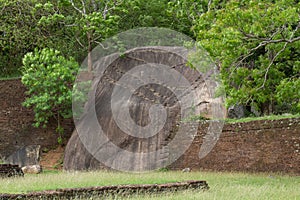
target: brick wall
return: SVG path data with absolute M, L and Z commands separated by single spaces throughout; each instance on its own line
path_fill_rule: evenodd
M 296 119 L 288 119 L 269 121 L 257 121 L 245 123 L 225 124 L 220 139 L 212 151 L 204 158 L 200 160 L 198 155 L 208 124 L 203 124 L 199 126 L 198 133 L 189 149 L 174 163 L 168 168 L 175 169 L 181 169 L 189 167 L 193 170 L 206 169 L 210 170 L 243 171 L 269 171 L 300 174 L 300 118 Z M 32 127 L 34 113 L 29 109 L 24 108 L 21 104 L 24 101 L 26 88 L 21 83 L 20 79 L 0 81 L 0 156 L 7 156 L 14 152 L 17 148 L 27 145 L 38 144 L 44 147 L 50 148 L 57 145 L 57 135 L 55 131 L 56 124 L 55 121 L 51 121 L 47 129 Z M 66 120 L 63 124 L 67 138 L 69 138 L 74 128 L 73 120 Z
M 4 80 L 0 81 L 0 149 L 0 157 L 6 157 L 13 153 L 17 148 L 27 145 L 37 144 L 41 145 L 42 149 L 45 147 L 50 148 L 57 145 L 57 134 L 55 133 L 56 123 L 54 120 L 50 121 L 49 127 L 45 129 L 41 128 L 36 128 L 32 127 L 34 117 L 34 113 L 30 109 L 24 108 L 21 104 L 25 98 L 25 93 L 26 89 L 22 83 L 20 79 L 14 79 L 12 80 Z M 66 137 L 69 137 L 74 127 L 72 120 L 66 120 L 63 122 L 63 126 L 65 129 Z
M 189 167 L 193 170 L 199 170 L 204 169 L 208 170 L 229 171 L 267 172 L 279 172 L 300 174 L 300 118 L 296 119 L 288 119 L 264 121 L 254 121 L 246 123 L 225 124 L 223 131 L 216 145 L 208 155 L 202 159 L 199 159 L 198 154 L 208 126 L 206 123 L 199 126 L 198 133 L 189 149 L 174 163 L 169 167 L 172 169 L 181 169 Z

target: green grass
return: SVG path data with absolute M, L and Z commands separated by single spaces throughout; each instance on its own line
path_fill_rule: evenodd
M 233 119 L 227 118 L 225 119 L 225 123 L 239 123 L 255 121 L 260 120 L 276 120 L 292 118 L 300 118 L 300 113 L 296 114 L 290 114 L 286 113 L 288 114 L 278 115 L 272 115 L 257 117 L 248 117 L 237 119 Z M 210 120 L 206 118 L 201 116 L 193 116 L 193 117 L 186 119 L 182 120 L 185 122 L 186 121 L 195 121 L 204 122 L 208 120 Z
M 200 172 L 185 173 L 172 171 L 166 172 L 155 172 L 139 174 L 135 174 L 114 172 L 86 172 L 64 173 L 56 171 L 47 171 L 46 173 L 35 175 L 25 175 L 25 178 L 0 179 L 0 193 L 24 193 L 32 191 L 37 191 L 62 188 L 72 188 L 107 185 L 132 184 L 148 184 L 184 181 L 187 180 L 206 180 L 211 188 L 206 191 L 184 191 L 173 193 L 159 194 L 152 194 L 140 196 L 131 196 L 130 199 L 220 199 L 224 200 L 229 199 L 279 199 L 300 199 L 300 176 L 286 176 L 275 174 L 257 174 L 235 173 Z
M 3 80 L 10 80 L 15 79 L 19 79 L 22 77 L 19 75 L 15 75 L 11 76 L 6 76 L 8 77 L 4 76 L 0 76 L 0 81 Z
M 284 115 L 273 115 L 258 117 L 250 117 L 238 119 L 229 119 L 229 118 L 225 120 L 228 123 L 236 123 L 247 122 L 259 120 L 276 120 L 290 118 L 300 118 L 300 114 L 288 114 Z

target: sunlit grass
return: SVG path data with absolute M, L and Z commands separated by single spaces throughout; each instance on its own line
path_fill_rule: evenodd
M 296 114 L 290 114 L 286 113 L 288 114 L 278 115 L 269 115 L 258 117 L 248 117 L 237 119 L 225 118 L 227 119 L 218 119 L 225 122 L 226 123 L 239 123 L 255 121 L 264 120 L 276 120 L 294 118 L 300 118 L 300 113 Z M 189 118 L 183 120 L 183 122 L 196 121 L 200 122 L 204 122 L 204 123 L 209 121 L 209 119 L 204 117 L 200 115 L 198 116 L 193 116 Z
M 229 118 L 225 120 L 228 123 L 236 123 L 247 122 L 261 120 L 275 120 L 291 118 L 300 118 L 300 114 L 287 114 L 283 115 L 273 115 L 257 117 L 249 117 L 238 119 L 229 119 Z
M 73 188 L 108 185 L 133 184 L 155 184 L 171 182 L 177 182 L 189 180 L 205 180 L 208 182 L 210 189 L 206 191 L 183 191 L 174 193 L 156 194 L 150 194 L 139 196 L 131 196 L 130 199 L 232 199 L 300 199 L 300 176 L 286 176 L 275 174 L 257 174 L 235 173 L 201 172 L 184 173 L 171 171 L 167 172 L 156 172 L 137 174 L 114 172 L 80 172 L 68 173 L 47 171 L 49 172 L 37 175 L 25 175 L 25 178 L 0 179 L 0 193 L 24 193 L 32 191 L 37 191 L 64 188 Z
M 14 74 L 16 75 L 5 76 L 1 76 L 0 74 L 0 81 L 6 80 L 19 79 L 22 77 L 18 74 Z

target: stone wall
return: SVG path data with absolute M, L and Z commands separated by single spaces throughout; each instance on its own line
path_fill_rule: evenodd
M 276 172 L 300 174 L 300 118 L 293 119 L 271 120 L 255 121 L 244 123 L 225 124 L 223 131 L 218 142 L 211 152 L 204 159 L 199 159 L 198 155 L 208 124 L 203 124 L 199 126 L 198 134 L 189 149 L 175 162 L 168 168 L 175 169 L 181 169 L 189 167 L 193 170 L 202 170 L 235 171 L 260 172 Z
M 42 150 L 44 147 L 50 148 L 57 145 L 57 134 L 55 133 L 56 123 L 54 120 L 50 121 L 49 127 L 45 129 L 43 128 L 36 128 L 32 127 L 34 120 L 34 114 L 32 110 L 25 108 L 21 105 L 25 98 L 26 87 L 22 84 L 20 79 L 14 79 L 12 80 L 4 80 L 0 81 L 0 149 L 0 159 L 6 157 L 10 155 L 19 148 L 28 145 L 32 145 L 34 144 L 41 145 Z M 66 137 L 69 137 L 74 128 L 72 120 L 66 120 L 63 122 L 63 126 L 65 129 Z
M 165 192 L 172 192 L 190 189 L 195 190 L 205 190 L 210 189 L 206 181 L 192 180 L 193 181 L 179 182 L 175 183 L 157 184 L 131 185 L 102 186 L 85 188 L 76 188 L 62 189 L 43 191 L 39 192 L 35 192 L 20 194 L 0 194 L 0 199 L 6 200 L 7 199 L 45 199 L 43 200 L 52 199 L 105 199 L 109 198 L 113 199 L 127 198 L 134 195 L 153 194 L 157 194 Z
M 175 169 L 183 169 L 188 167 L 194 170 L 199 170 L 204 169 L 208 170 L 237 171 L 269 171 L 300 174 L 300 119 L 288 119 L 269 121 L 254 121 L 246 123 L 225 124 L 223 132 L 218 142 L 212 151 L 204 158 L 200 160 L 198 154 L 207 128 L 207 124 L 203 124 L 199 126 L 198 134 L 189 149 L 173 164 L 168 168 Z M 52 121 L 47 129 L 32 127 L 34 113 L 29 109 L 24 108 L 21 104 L 25 98 L 25 88 L 21 83 L 20 79 L 0 81 L 0 157 L 11 155 L 16 149 L 26 145 L 39 144 L 43 150 L 44 147 L 50 148 L 57 145 L 57 135 L 55 132 L 56 123 Z M 72 120 L 66 120 L 63 124 L 66 133 L 66 137 L 70 137 L 74 127 Z
M 17 165 L 5 164 L 0 164 L 0 178 L 15 177 L 20 176 L 24 176 L 22 169 Z

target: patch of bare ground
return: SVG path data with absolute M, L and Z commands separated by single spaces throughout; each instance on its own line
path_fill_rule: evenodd
M 64 147 L 59 145 L 55 148 L 50 150 L 44 150 L 42 151 L 40 163 L 43 169 L 52 170 L 62 170 L 63 162 L 64 151 Z

